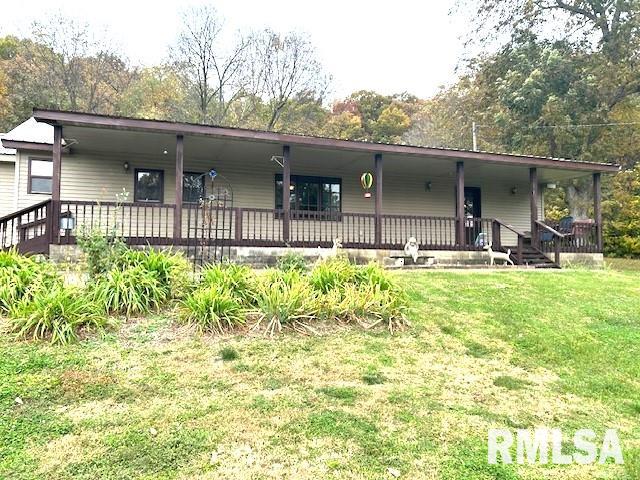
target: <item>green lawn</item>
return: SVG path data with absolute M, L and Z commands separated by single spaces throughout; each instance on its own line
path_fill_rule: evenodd
M 172 313 L 127 322 L 118 332 L 65 347 L 0 339 L 0 478 L 23 479 L 120 479 L 143 478 L 252 479 L 393 478 L 388 469 L 397 469 L 404 479 L 523 478 L 640 478 L 640 273 L 610 269 L 603 271 L 507 272 L 410 272 L 400 274 L 412 298 L 412 327 L 395 335 L 345 326 L 315 337 L 289 333 L 273 339 L 238 334 L 221 337 L 200 336 L 171 322 Z M 618 428 L 625 459 L 625 466 L 488 466 L 486 460 L 487 428 L 531 428 L 540 425 L 566 430 Z

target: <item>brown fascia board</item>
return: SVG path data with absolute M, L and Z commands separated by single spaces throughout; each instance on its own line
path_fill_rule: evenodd
M 206 136 L 251 141 L 258 141 L 286 145 L 296 145 L 319 148 L 387 154 L 394 154 L 457 160 L 473 160 L 498 164 L 516 165 L 593 172 L 617 172 L 621 169 L 617 164 L 597 163 L 543 157 L 437 148 L 342 140 L 320 137 L 205 125 L 157 120 L 149 120 L 65 111 L 34 109 L 33 114 L 37 121 L 54 125 L 101 128 L 160 133 Z
M 10 140 L 2 139 L 2 145 L 6 148 L 10 148 L 18 150 L 28 150 L 35 151 L 52 152 L 53 147 L 52 144 L 41 143 L 33 142 L 29 142 Z

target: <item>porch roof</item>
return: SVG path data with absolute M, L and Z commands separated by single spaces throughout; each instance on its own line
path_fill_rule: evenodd
M 73 127 L 127 131 L 215 138 L 225 140 L 266 144 L 291 145 L 323 150 L 336 150 L 374 154 L 389 154 L 395 157 L 415 157 L 427 159 L 452 160 L 470 160 L 474 162 L 526 167 L 537 167 L 574 173 L 570 176 L 577 176 L 595 172 L 614 173 L 621 169 L 618 164 L 590 162 L 557 158 L 433 147 L 354 141 L 312 136 L 189 123 L 142 119 L 57 110 L 34 109 L 34 119 L 47 124 Z

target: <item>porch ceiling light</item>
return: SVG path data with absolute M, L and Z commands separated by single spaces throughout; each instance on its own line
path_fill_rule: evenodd
M 125 161 L 123 164 L 123 169 L 126 171 L 124 172 L 128 172 L 130 168 L 130 166 L 129 162 Z
M 512 187 L 510 192 L 511 192 L 512 195 L 516 195 L 517 193 L 517 187 L 513 186 L 515 187 Z

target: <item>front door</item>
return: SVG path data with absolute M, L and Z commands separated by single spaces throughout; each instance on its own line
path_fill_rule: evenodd
M 465 229 L 465 239 L 467 245 L 475 245 L 482 228 L 480 220 L 481 216 L 481 191 L 479 187 L 465 187 L 464 192 L 464 207 Z

